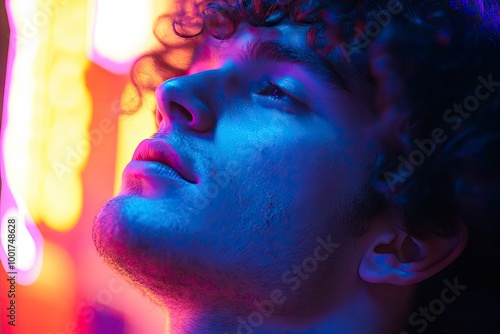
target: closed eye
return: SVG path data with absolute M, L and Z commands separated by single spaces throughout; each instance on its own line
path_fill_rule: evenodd
M 257 94 L 259 95 L 268 97 L 270 99 L 279 103 L 285 103 L 290 105 L 294 105 L 304 107 L 304 103 L 296 98 L 281 87 L 277 84 L 268 78 L 263 78 L 265 79 L 260 80 L 258 84 Z
M 274 99 L 289 99 L 287 98 L 293 99 L 293 97 L 285 92 L 283 89 L 276 84 L 272 82 L 267 82 L 263 88 L 258 92 L 258 94 L 268 96 Z

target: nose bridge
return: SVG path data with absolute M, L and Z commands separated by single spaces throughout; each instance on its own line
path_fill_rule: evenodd
M 217 74 L 217 70 L 212 70 L 190 75 L 173 78 L 164 82 L 157 88 L 155 93 L 158 107 L 157 110 L 157 119 L 159 119 L 159 126 L 165 121 L 181 123 L 182 126 L 190 130 L 200 132 L 208 132 L 215 126 L 216 120 L 216 100 L 213 95 L 216 91 L 220 83 Z

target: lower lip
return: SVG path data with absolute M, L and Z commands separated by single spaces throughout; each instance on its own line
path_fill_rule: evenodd
M 153 161 L 142 161 L 134 160 L 129 163 L 126 167 L 123 175 L 126 177 L 131 177 L 152 178 L 156 180 L 160 179 L 169 180 L 174 180 L 183 182 L 187 182 L 172 168 L 159 162 Z

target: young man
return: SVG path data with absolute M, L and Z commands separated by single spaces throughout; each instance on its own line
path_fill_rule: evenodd
M 183 34 L 195 22 L 179 15 L 172 26 L 178 35 L 192 38 L 196 46 L 193 61 L 185 74 L 161 83 L 156 91 L 158 133 L 142 142 L 124 172 L 122 192 L 107 203 L 95 219 L 94 236 L 97 248 L 111 266 L 122 273 L 166 309 L 170 317 L 170 333 L 369 333 L 431 332 L 431 328 L 459 333 L 493 333 L 498 309 L 489 305 L 480 292 L 496 293 L 487 271 L 495 272 L 498 265 L 498 200 L 500 68 L 496 34 L 498 6 L 490 2 L 390 1 L 375 2 L 293 1 L 238 1 L 199 4 L 203 20 L 201 33 Z M 154 60 L 158 72 L 172 67 L 161 50 L 141 59 Z M 145 67 L 136 67 L 135 78 L 147 73 Z M 491 322 L 480 321 L 474 309 Z

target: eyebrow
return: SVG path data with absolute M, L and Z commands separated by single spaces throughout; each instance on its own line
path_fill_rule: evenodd
M 261 42 L 255 42 L 247 45 L 239 55 L 242 62 L 251 62 L 266 61 L 280 63 L 296 63 L 306 67 L 306 68 L 326 81 L 340 87 L 346 91 L 350 91 L 347 81 L 340 72 L 345 66 L 341 65 L 322 57 L 312 50 L 305 50 L 283 45 L 274 41 L 265 41 Z

